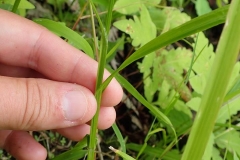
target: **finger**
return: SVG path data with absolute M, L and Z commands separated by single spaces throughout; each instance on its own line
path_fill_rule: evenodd
M 112 125 L 115 121 L 116 117 L 116 112 L 114 108 L 112 107 L 101 107 L 99 115 L 98 124 L 98 129 L 102 129 L 100 130 L 106 129 L 112 126 Z
M 91 119 L 95 113 L 96 109 L 96 102 L 93 94 L 89 90 L 84 87 L 74 84 L 53 81 L 49 80 L 41 79 L 30 79 L 18 78 L 0 77 L 0 112 L 5 114 L 1 114 L 0 123 L 0 129 L 21 130 L 44 130 L 69 127 L 79 125 L 85 123 Z
M 13 66 L 2 64 L 0 64 L 0 75 L 4 76 L 13 77 L 30 78 L 44 78 L 44 76 L 43 75 L 39 73 L 34 70 L 28 68 Z
M 0 50 L 1 62 L 6 64 L 24 67 L 33 69 L 41 73 L 49 78 L 53 80 L 75 83 L 82 85 L 94 92 L 97 75 L 97 70 L 98 64 L 93 60 L 58 37 L 54 35 L 42 27 L 28 20 L 19 17 L 6 11 L 0 10 L 0 27 L 1 25 L 0 36 L 1 36 L 0 40 L 1 48 Z M 116 80 L 113 80 L 106 89 L 103 94 L 102 99 L 102 106 L 113 106 L 117 104 L 121 100 L 122 96 L 122 91 L 121 87 Z M 106 72 L 105 72 L 104 79 L 110 75 Z M 7 52 L 8 56 L 5 56 Z M 4 23 L 7 21 L 9 23 Z
M 81 140 L 84 137 L 88 134 L 90 134 L 90 126 L 86 124 L 82 124 L 84 125 L 79 125 L 77 126 L 60 129 L 56 129 L 55 131 L 56 131 L 62 135 L 72 140 L 77 141 Z M 114 108 L 112 107 L 101 107 L 99 115 L 98 125 L 98 129 L 106 129 L 110 127 L 111 127 L 114 122 L 116 117 L 116 113 Z
M 0 131 L 0 144 L 4 144 L 1 146 L 0 147 L 4 149 L 14 157 L 17 159 L 32 160 L 45 160 L 47 156 L 47 152 L 45 148 L 35 141 L 33 137 L 28 134 L 27 132 L 21 131 Z M 5 139 L 2 138 L 4 137 Z
M 59 133 L 65 137 L 66 137 L 74 141 L 79 141 L 85 137 L 85 136 L 90 134 L 90 126 L 86 124 L 82 124 L 82 125 L 75 126 L 62 129 L 59 129 L 53 130 Z

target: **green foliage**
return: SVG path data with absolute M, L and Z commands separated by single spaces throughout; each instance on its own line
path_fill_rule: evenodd
M 137 12 L 141 10 L 141 9 L 144 5 L 145 4 L 156 5 L 160 3 L 162 1 L 160 0 L 131 0 L 133 1 L 125 0 L 118 0 L 115 4 L 114 8 L 118 10 L 117 11 L 121 13 L 122 14 L 130 15 Z
M 209 5 L 208 1 L 206 0 L 197 0 L 195 6 L 195 8 L 197 12 L 198 16 L 200 16 L 207 13 L 211 12 L 212 10 Z
M 134 20 L 130 19 L 129 20 L 125 19 L 115 22 L 114 25 L 116 27 L 120 30 L 130 35 L 133 40 L 132 43 L 132 45 L 136 47 L 141 46 L 145 44 L 151 40 L 156 37 L 156 28 L 153 22 L 152 21 L 147 9 L 144 5 L 142 5 L 140 11 L 140 18 L 139 18 L 136 16 L 134 16 Z M 140 33 L 142 34 L 139 34 Z
M 29 9 L 33 9 L 36 7 L 33 4 L 26 0 L 21 0 L 16 9 L 17 9 L 16 12 L 20 15 L 24 17 L 25 15 L 26 17 L 26 10 Z M 3 9 L 10 11 L 12 11 L 13 7 L 15 3 L 15 0 L 0 0 L 0 8 Z

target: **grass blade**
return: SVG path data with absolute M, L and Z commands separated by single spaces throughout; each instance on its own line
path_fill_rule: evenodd
M 94 57 L 92 49 L 88 42 L 81 36 L 80 35 L 69 28 L 62 24 L 61 23 L 46 19 L 36 19 L 33 21 L 45 27 L 54 33 L 59 36 L 61 36 L 67 39 L 71 44 L 77 48 L 82 50 L 91 57 L 93 58 Z
M 124 159 L 127 160 L 136 160 L 134 158 L 121 151 L 116 149 L 111 146 L 108 148 L 113 151 Z
M 21 0 L 15 0 L 12 10 L 13 13 L 16 13 Z
M 119 129 L 116 123 L 115 122 L 112 126 L 113 129 L 115 134 L 116 134 L 118 140 L 120 144 L 122 152 L 126 153 L 126 149 L 125 142 Z
M 224 100 L 225 94 L 226 94 L 227 86 L 231 76 L 231 73 L 236 62 L 236 61 L 240 47 L 240 9 L 240 0 L 234 0 L 231 4 L 223 32 L 218 45 L 214 62 L 205 90 L 194 124 L 183 155 L 182 160 L 202 159 L 208 140 L 213 129 L 216 118 L 217 118 L 218 112 Z

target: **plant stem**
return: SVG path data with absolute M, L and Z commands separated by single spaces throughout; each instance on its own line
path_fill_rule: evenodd
M 182 160 L 201 160 L 203 156 L 204 152 L 210 136 L 212 132 L 217 115 L 220 108 L 224 100 L 228 83 L 231 76 L 232 71 L 236 61 L 240 47 L 240 9 L 240 0 L 233 0 L 230 6 L 225 25 L 216 53 L 215 60 L 205 89 L 199 109 L 186 146 L 185 151 L 182 157 Z
M 15 0 L 12 10 L 13 13 L 16 13 L 21 0 Z
M 101 86 L 102 84 L 104 72 L 106 61 L 107 52 L 108 48 L 108 43 L 106 30 L 101 20 L 92 0 L 89 0 L 92 17 L 93 19 L 93 11 L 95 12 L 101 31 L 100 51 L 99 57 L 99 61 L 97 77 L 95 92 L 95 97 L 97 101 L 97 110 L 95 115 L 91 122 L 90 141 L 89 143 L 88 160 L 94 160 L 95 158 L 95 150 L 97 142 L 97 127 L 99 114 L 101 102 L 102 94 L 103 90 Z M 106 26 L 106 28 L 111 28 L 107 25 L 110 25 L 111 19 L 112 13 L 111 15 L 113 4 L 113 0 L 111 0 L 110 3 L 111 4 L 109 7 L 108 11 L 110 12 L 107 16 L 108 18 Z M 96 43 L 97 39 L 95 39 L 95 45 L 98 44 Z M 91 22 L 94 23 L 94 21 Z

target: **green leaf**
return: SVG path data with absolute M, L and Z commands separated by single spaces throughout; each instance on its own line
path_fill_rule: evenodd
M 199 97 L 195 97 L 193 98 L 188 102 L 185 104 L 188 106 L 193 110 L 197 112 L 198 111 L 201 100 L 201 98 Z
M 123 152 L 114 148 L 111 146 L 108 148 L 110 149 L 116 153 L 117 154 L 124 159 L 129 160 L 136 160 L 134 158 Z
M 212 9 L 211 9 L 207 0 L 197 0 L 195 4 L 195 8 L 197 12 L 198 16 L 199 16 L 203 15 L 212 11 Z
M 233 152 L 233 157 L 234 155 L 233 160 L 239 160 L 238 156 L 237 156 L 236 152 Z
M 132 1 L 126 0 L 119 0 L 115 3 L 114 10 L 115 8 L 117 12 L 124 14 L 132 14 L 141 10 L 140 8 L 144 5 L 142 4 L 147 4 L 147 3 L 152 5 L 156 5 L 160 3 L 161 0 L 130 0 Z
M 216 122 L 219 123 L 226 123 L 227 120 L 231 118 L 231 116 L 237 114 L 237 113 L 240 109 L 240 98 L 236 98 L 228 102 L 222 107 L 221 108 L 218 115 Z
M 168 117 L 176 130 L 176 131 L 178 135 L 186 133 L 188 129 L 192 126 L 193 121 L 192 120 L 192 114 L 190 110 L 182 101 L 178 100 L 175 104 L 173 109 L 168 113 Z
M 152 21 L 148 11 L 146 7 L 145 6 L 141 6 L 140 19 L 136 16 L 134 16 L 134 20 L 130 19 L 128 20 L 126 19 L 115 22 L 113 25 L 120 30 L 130 35 L 131 38 L 133 39 L 132 44 L 132 45 L 136 47 L 141 46 L 145 44 L 151 40 L 156 37 L 156 28 L 153 22 Z M 139 34 L 140 33 L 142 34 Z
M 26 0 L 21 0 L 19 4 L 18 9 L 34 9 L 35 7 L 33 4 Z M 0 4 L 8 4 L 12 6 L 14 5 L 15 0 L 0 0 Z
M 240 155 L 240 149 L 239 151 L 240 145 L 240 136 L 239 132 L 233 129 L 234 128 L 230 128 L 226 130 L 218 136 L 219 135 L 216 135 L 217 139 L 216 137 L 215 141 L 218 146 L 219 147 L 223 149 L 226 149 L 231 152 L 235 151 L 238 155 L 239 157 Z
M 240 74 L 235 80 L 235 82 L 233 86 L 231 88 L 226 95 L 224 102 L 225 101 L 226 102 L 232 98 L 233 98 L 239 94 L 240 94 Z M 239 64 L 238 62 L 237 64 Z
M 167 7 L 163 9 L 163 15 L 165 15 L 165 19 L 166 19 L 164 27 L 162 32 L 164 33 L 165 32 L 179 26 L 184 23 L 190 20 L 191 20 L 190 16 L 189 16 L 185 13 L 184 13 L 177 9 L 175 8 Z
M 195 53 L 196 53 L 195 57 L 197 57 L 197 59 L 194 64 L 193 67 L 193 71 L 195 72 L 191 72 L 189 80 L 195 92 L 200 93 L 198 94 L 203 94 L 204 89 L 207 82 L 208 77 L 215 55 L 214 57 L 213 47 L 209 42 L 208 40 L 202 32 L 200 32 L 198 36 L 197 44 L 195 48 Z M 193 43 L 193 47 L 195 44 L 196 43 Z M 196 42 L 196 37 L 195 40 Z
M 77 33 L 72 30 L 64 25 L 65 24 L 61 23 L 46 19 L 35 19 L 34 21 L 39 24 L 45 27 L 57 35 L 65 38 L 68 39 L 68 42 L 75 47 L 82 50 L 88 55 L 93 58 L 94 57 L 92 49 L 88 42 L 81 36 Z
M 205 150 L 202 160 L 210 160 L 212 156 L 214 141 L 214 137 L 215 139 L 214 134 L 211 134 L 210 138 L 209 139 L 208 143 Z
M 167 17 L 163 11 L 164 10 L 160 10 L 160 9 L 155 7 L 151 7 L 150 9 L 149 7 L 149 13 L 153 22 L 158 30 L 162 31 L 164 27 L 166 20 Z
M 112 126 L 113 129 L 115 134 L 116 134 L 116 135 L 121 147 L 121 149 L 125 154 L 126 152 L 126 147 L 125 142 L 121 133 L 116 123 L 115 122 Z
M 83 150 L 83 148 L 87 146 L 87 142 L 88 136 L 85 136 L 82 140 L 75 145 L 74 148 L 71 149 L 57 156 L 50 160 L 74 160 L 82 158 L 86 155 L 87 151 L 88 150 Z
M 190 65 L 192 55 L 191 51 L 184 48 L 178 48 L 177 50 L 173 49 L 169 51 L 165 50 L 160 50 L 156 52 L 156 54 L 152 53 L 144 57 L 142 63 L 138 63 L 138 67 L 140 71 L 144 76 L 144 93 L 148 101 L 151 102 L 154 97 L 156 92 L 160 90 L 161 97 L 160 95 L 161 100 L 159 102 L 161 107 L 166 108 L 164 107 L 170 103 L 167 102 L 171 101 L 172 97 L 166 101 L 161 98 L 165 97 L 169 97 L 169 93 L 171 89 L 173 89 L 180 94 L 181 98 L 188 102 L 191 98 L 191 94 L 187 86 L 183 83 L 184 79 L 183 78 L 183 74 L 184 70 L 187 70 Z M 162 90 L 167 91 L 162 93 Z M 168 84 L 163 83 L 167 82 Z
M 222 160 L 224 159 L 220 156 L 220 152 L 219 149 L 218 149 L 215 147 L 213 147 L 212 154 L 212 160 Z

